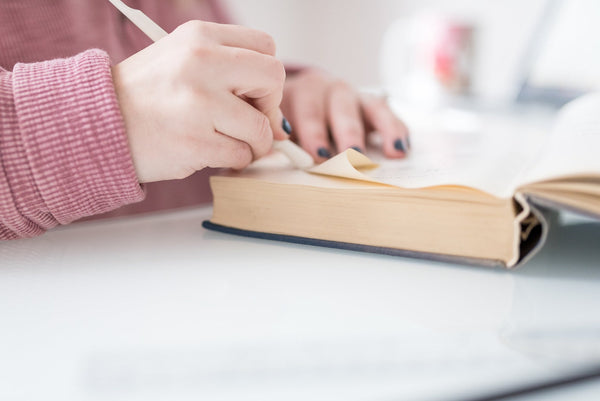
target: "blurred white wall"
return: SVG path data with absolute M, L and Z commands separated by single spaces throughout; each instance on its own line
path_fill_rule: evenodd
M 377 86 L 381 84 L 379 58 L 381 40 L 387 27 L 395 20 L 428 10 L 470 20 L 476 24 L 478 31 L 478 39 L 476 43 L 477 58 L 474 80 L 474 93 L 490 98 L 502 100 L 512 98 L 518 85 L 520 62 L 535 24 L 546 0 L 368 0 L 227 0 L 231 10 L 239 22 L 268 32 L 276 38 L 279 56 L 286 61 L 308 63 L 322 67 L 359 86 Z

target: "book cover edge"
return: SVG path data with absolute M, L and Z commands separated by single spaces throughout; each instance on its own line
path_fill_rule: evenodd
M 296 236 L 255 231 L 240 229 L 213 223 L 209 220 L 204 220 L 202 226 L 206 229 L 223 233 L 253 238 L 307 245 L 360 252 L 365 253 L 371 253 L 397 257 L 402 257 L 439 262 L 459 264 L 474 266 L 496 268 L 500 267 L 506 270 L 507 266 L 502 261 L 491 259 L 484 259 L 432 253 L 401 249 L 374 246 L 327 240 Z

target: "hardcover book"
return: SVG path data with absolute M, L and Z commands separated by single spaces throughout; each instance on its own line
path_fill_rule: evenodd
M 551 132 L 509 132 L 515 128 L 500 123 L 487 128 L 485 135 L 476 131 L 462 132 L 414 132 L 412 139 L 414 144 L 412 153 L 405 160 L 386 160 L 375 152 L 368 152 L 369 157 L 350 149 L 307 171 L 296 170 L 281 154 L 273 153 L 240 172 L 230 171 L 211 177 L 214 205 L 212 219 L 203 223 L 206 228 L 234 234 L 346 249 L 482 265 L 498 265 L 511 268 L 523 263 L 543 245 L 549 226 L 543 210 L 570 210 L 600 219 L 600 95 L 591 95 L 567 105 L 560 113 Z

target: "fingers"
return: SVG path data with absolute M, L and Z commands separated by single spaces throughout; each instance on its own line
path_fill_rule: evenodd
M 349 148 L 364 152 L 365 146 L 365 132 L 361 114 L 359 99 L 357 93 L 348 85 L 340 82 L 333 84 L 330 88 L 330 92 L 328 98 L 328 118 L 333 139 L 339 152 Z
M 292 128 L 288 120 L 284 116 L 280 108 L 278 107 L 266 112 L 265 114 L 269 120 L 273 134 L 273 138 L 277 140 L 282 140 L 289 139 L 289 135 L 292 133 Z M 260 106 L 257 107 L 260 109 Z
M 273 133 L 269 119 L 262 113 L 241 99 L 231 94 L 226 94 L 223 99 L 214 99 L 221 106 L 214 109 L 212 118 L 215 125 L 215 130 L 234 139 L 241 141 L 248 144 L 252 152 L 254 159 L 260 158 L 269 152 L 272 146 L 273 137 Z
M 286 74 L 283 64 L 273 57 L 245 49 L 233 48 L 228 48 L 224 63 L 222 67 L 221 74 L 230 85 L 229 89 L 236 95 L 246 100 L 269 118 L 273 134 L 276 139 L 287 139 L 289 134 L 289 128 L 284 124 L 283 115 L 279 107 L 281 103 Z
M 189 30 L 191 35 L 200 40 L 211 41 L 217 44 L 230 47 L 243 48 L 267 55 L 275 56 L 276 49 L 275 42 L 271 36 L 264 32 L 243 26 L 236 25 L 222 24 L 194 20 L 181 25 L 180 29 Z
M 361 99 L 361 104 L 365 122 L 369 126 L 381 134 L 383 141 L 383 150 L 386 157 L 393 158 L 401 158 L 406 156 L 410 149 L 409 132 L 406 126 L 393 112 L 388 105 L 385 99 L 370 95 L 363 95 Z
M 199 21 L 192 21 L 182 26 L 188 34 L 196 38 L 198 47 L 196 53 L 202 56 L 197 59 L 196 64 L 211 62 L 215 65 L 212 71 L 214 86 L 219 82 L 226 83 L 227 89 L 248 102 L 267 116 L 270 122 L 273 136 L 277 139 L 287 139 L 288 135 L 279 106 L 282 98 L 283 87 L 285 80 L 285 69 L 282 63 L 274 57 L 275 53 L 275 43 L 271 36 L 263 32 L 241 26 L 218 24 Z M 206 76 L 198 75 L 198 80 L 207 80 Z M 201 66 L 197 64 L 196 71 L 200 71 Z
M 193 159 L 194 170 L 200 170 L 206 167 L 243 169 L 249 165 L 253 160 L 253 154 L 250 146 L 244 142 L 216 131 L 210 137 L 210 141 L 204 140 L 196 141 L 190 148 L 190 154 Z
M 307 72 L 303 79 L 288 86 L 286 97 L 285 109 L 292 119 L 296 135 L 299 142 L 314 158 L 317 162 L 321 162 L 334 155 L 335 151 L 342 151 L 352 147 L 364 153 L 365 145 L 365 132 L 361 114 L 359 98 L 354 90 L 348 85 L 338 82 L 331 82 L 320 73 Z
M 276 47 L 274 39 L 269 35 L 267 33 L 246 27 L 235 25 L 222 25 L 223 29 L 219 33 L 219 40 L 222 45 L 232 47 L 243 48 L 261 53 L 266 55 L 275 56 L 276 52 Z
M 295 86 L 290 88 L 286 110 L 294 125 L 294 132 L 301 146 L 309 152 L 317 162 L 321 162 L 327 159 L 333 155 L 328 136 L 328 129 L 326 119 L 326 90 L 325 86 L 319 85 L 312 85 L 309 81 L 300 87 Z
M 266 34 L 246 28 L 193 21 L 179 27 L 165 38 L 151 45 L 120 63 L 112 70 L 115 88 L 137 176 L 141 183 L 185 177 L 207 166 L 242 168 L 269 151 L 274 137 L 285 137 L 279 105 L 281 101 L 285 74 L 282 64 L 274 57 L 275 47 L 271 38 Z

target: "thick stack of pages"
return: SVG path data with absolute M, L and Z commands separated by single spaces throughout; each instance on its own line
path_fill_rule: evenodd
M 513 267 L 527 259 L 543 244 L 549 226 L 539 208 L 567 209 L 591 216 L 600 216 L 600 158 L 597 153 L 600 146 L 600 96 L 595 95 L 575 101 L 562 111 L 552 133 L 530 130 L 526 133 L 510 132 L 514 127 L 500 122 L 487 127 L 485 132 L 441 132 L 417 133 L 413 136 L 414 150 L 406 160 L 393 161 L 368 153 L 376 162 L 350 149 L 307 172 L 294 169 L 281 154 L 273 154 L 258 161 L 242 172 L 228 172 L 211 178 L 214 201 L 213 217 L 203 225 L 208 228 L 235 234 L 347 249 L 475 264 Z

